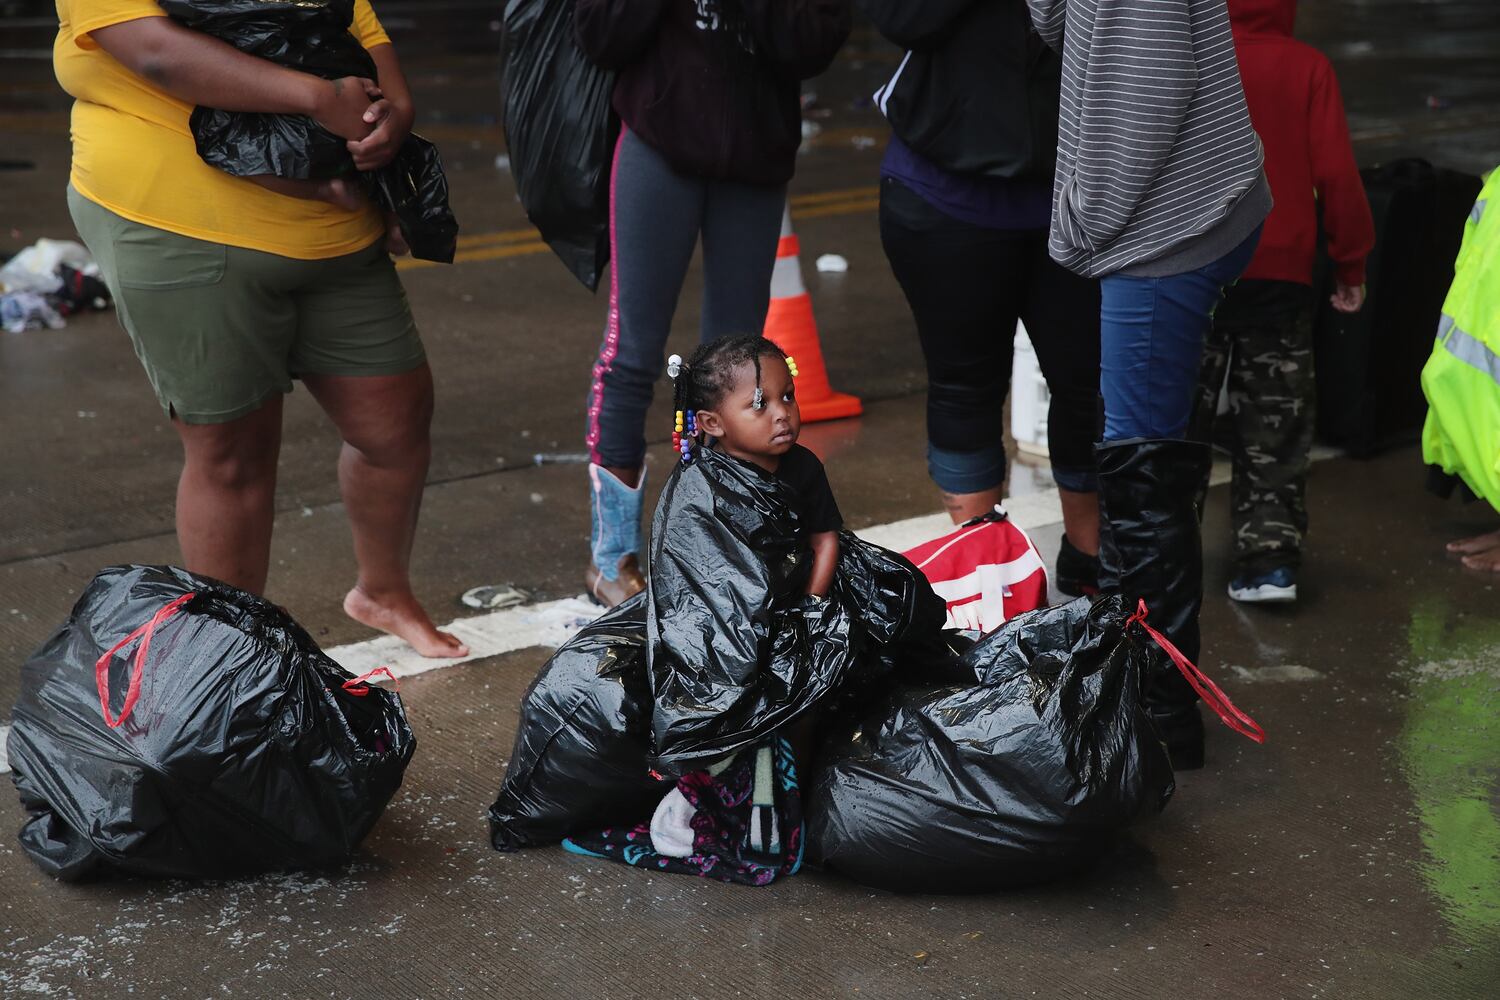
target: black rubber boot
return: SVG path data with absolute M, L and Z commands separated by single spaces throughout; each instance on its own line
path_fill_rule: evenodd
M 1057 590 L 1063 594 L 1073 597 L 1091 596 L 1099 593 L 1099 557 L 1089 555 L 1076 548 L 1064 533 L 1061 540 L 1054 581 Z
M 1189 660 L 1196 663 L 1200 652 L 1199 616 L 1202 603 L 1202 553 L 1196 498 L 1211 461 L 1210 449 L 1204 444 L 1185 440 L 1141 439 L 1101 444 L 1096 449 L 1101 510 L 1100 590 L 1123 593 L 1130 601 L 1145 600 L 1151 625 L 1170 639 Z M 1203 726 L 1195 692 L 1164 653 L 1152 657 L 1153 667 L 1147 681 L 1145 704 L 1177 770 L 1203 767 Z

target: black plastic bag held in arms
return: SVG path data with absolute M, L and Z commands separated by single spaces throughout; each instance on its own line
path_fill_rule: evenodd
M 116 873 L 178 878 L 233 877 L 275 870 L 329 866 L 347 862 L 400 785 L 416 745 L 398 696 L 354 678 L 333 662 L 285 612 L 258 597 L 172 567 L 129 566 L 106 569 L 84 591 L 67 622 L 25 662 L 9 742 L 9 759 L 27 818 L 20 834 L 21 847 L 45 873 L 66 881 Z
M 1141 705 L 1151 640 L 1132 623 L 1123 599 L 1111 596 L 1091 605 L 1087 599 L 1022 615 L 979 641 L 962 659 L 977 683 L 899 688 L 861 719 L 829 738 L 808 791 L 809 846 L 814 860 L 872 886 L 900 891 L 969 892 L 1018 886 L 1057 878 L 1095 861 L 1130 822 L 1162 810 L 1175 788 L 1170 762 Z
M 615 76 L 591 63 L 574 40 L 574 0 L 507 0 L 503 16 L 502 69 L 503 122 L 513 177 L 526 214 L 568 269 L 591 291 L 596 289 L 610 255 L 609 190 L 613 151 L 619 126 L 610 104 Z
M 625 601 L 570 638 L 548 660 L 522 700 L 517 736 L 500 790 L 488 814 L 493 847 L 503 851 L 558 842 L 568 835 L 648 816 L 669 787 L 651 776 L 649 756 L 650 695 L 646 680 L 645 639 L 645 593 Z
M 408 135 L 392 163 L 369 173 L 358 173 L 343 140 L 307 116 L 225 111 L 201 106 L 194 109 L 189 122 L 200 157 L 210 165 L 240 178 L 267 175 L 296 180 L 325 180 L 344 176 L 357 177 L 376 206 L 394 212 L 414 257 L 447 263 L 454 258 L 458 225 L 449 207 L 447 183 L 436 147 L 418 135 Z M 350 31 L 355 0 L 160 0 L 159 5 L 175 22 L 215 37 L 246 53 L 330 80 L 350 76 L 378 79 L 374 61 Z

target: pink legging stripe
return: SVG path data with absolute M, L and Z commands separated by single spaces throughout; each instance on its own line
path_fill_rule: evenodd
M 620 152 L 627 133 L 626 127 L 622 124 L 613 157 L 610 182 L 609 219 L 611 252 L 610 273 L 610 296 L 605 341 L 594 369 L 588 413 L 588 426 L 586 439 L 593 464 L 603 464 L 598 447 L 601 438 L 600 419 L 604 396 L 604 377 L 609 371 L 618 352 L 620 332 L 619 277 L 618 261 L 615 257 L 618 246 L 616 231 L 616 195 Z

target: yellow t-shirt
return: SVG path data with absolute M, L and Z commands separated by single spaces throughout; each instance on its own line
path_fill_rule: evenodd
M 60 26 L 54 49 L 54 70 L 63 89 L 75 98 L 71 126 L 73 150 L 71 184 L 85 197 L 128 219 L 190 237 L 302 259 L 325 259 L 361 250 L 382 236 L 382 220 L 373 208 L 352 212 L 318 201 L 287 197 L 207 165 L 198 156 L 188 123 L 192 106 L 162 91 L 99 48 L 88 34 L 94 30 L 141 18 L 166 16 L 154 0 L 56 0 Z M 368 0 L 356 0 L 352 32 L 367 50 L 389 41 Z

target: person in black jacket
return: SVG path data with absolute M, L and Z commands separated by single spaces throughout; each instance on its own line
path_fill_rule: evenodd
M 1066 526 L 1055 581 L 1066 594 L 1090 593 L 1097 588 L 1098 510 L 1093 458 L 1099 384 L 1099 291 L 1097 282 L 1076 276 L 1050 259 L 1047 246 L 1057 135 L 1061 59 L 1032 31 L 1024 0 L 860 0 L 878 31 L 908 51 L 892 78 L 875 96 L 893 131 L 882 167 L 880 219 L 883 247 L 912 310 L 928 369 L 929 470 L 956 524 L 986 513 L 1002 500 L 1007 468 L 1003 437 L 1003 409 L 1011 378 L 1013 336 L 1018 319 L 1025 324 L 1049 388 L 1048 445 Z
M 638 561 L 644 476 L 644 424 L 678 298 L 700 232 L 703 240 L 704 276 L 701 335 L 704 342 L 724 336 L 760 333 L 764 325 L 786 191 L 801 138 L 799 83 L 827 68 L 850 31 L 849 0 L 576 0 L 575 27 L 580 47 L 600 67 L 618 72 L 612 104 L 623 122 L 611 176 L 611 282 L 608 320 L 589 395 L 587 435 L 591 461 L 592 559 L 586 578 L 591 595 L 609 607 L 645 588 Z

